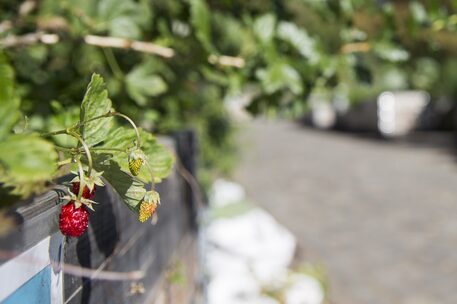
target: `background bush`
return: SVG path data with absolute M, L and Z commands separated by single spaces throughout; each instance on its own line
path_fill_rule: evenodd
M 166 134 L 188 126 L 197 130 L 201 143 L 202 180 L 209 180 L 214 174 L 227 173 L 234 163 L 234 126 L 223 104 L 228 98 L 249 92 L 253 97 L 247 108 L 252 114 L 269 113 L 298 116 L 306 110 L 307 97 L 314 91 L 324 91 L 339 95 L 353 102 L 363 101 L 385 89 L 425 89 L 435 97 L 445 96 L 454 101 L 457 94 L 457 36 L 457 7 L 455 1 L 430 1 L 288 0 L 252 1 L 230 0 L 219 1 L 191 0 L 186 1 L 166 0 L 63 0 L 23 1 L 4 0 L 0 5 L 0 42 L 7 61 L 13 68 L 17 85 L 15 93 L 21 101 L 20 107 L 30 129 L 52 131 L 77 121 L 78 108 L 91 74 L 95 72 L 103 75 L 115 108 L 131 117 L 145 129 Z M 87 42 L 87 35 L 125 38 L 131 41 L 142 41 L 173 49 L 173 56 L 161 56 L 134 50 L 129 47 L 101 47 Z M 23 37 L 44 34 L 57 34 L 59 41 L 27 41 Z M 71 142 L 59 142 L 67 146 Z M 24 124 L 24 117 L 18 125 Z

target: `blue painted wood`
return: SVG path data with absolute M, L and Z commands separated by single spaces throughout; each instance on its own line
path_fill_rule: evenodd
M 20 304 L 24 303 L 31 304 L 49 304 L 51 301 L 50 297 L 51 291 L 51 268 L 52 267 L 48 266 L 41 271 L 19 288 L 15 292 L 2 302 L 2 304 Z

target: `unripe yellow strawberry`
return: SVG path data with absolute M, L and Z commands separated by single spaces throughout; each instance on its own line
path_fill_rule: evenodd
M 141 152 L 142 151 L 132 151 L 129 155 L 128 163 L 129 167 L 129 169 L 132 175 L 136 176 L 138 175 L 143 164 L 143 156 Z
M 144 222 L 153 215 L 157 208 L 160 203 L 160 199 L 159 194 L 155 191 L 151 190 L 153 191 L 148 191 L 143 198 L 140 204 L 139 213 L 139 220 L 140 222 Z

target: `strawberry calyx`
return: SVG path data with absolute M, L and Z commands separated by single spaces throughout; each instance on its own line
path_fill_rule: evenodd
M 86 187 L 89 189 L 90 193 L 96 190 L 94 190 L 96 186 L 101 186 L 103 188 L 104 184 L 101 178 L 103 172 L 98 172 L 93 169 L 92 170 L 89 176 L 84 175 L 83 174 L 82 179 L 77 172 L 73 172 L 76 176 L 69 182 L 73 183 L 77 182 L 84 185 L 84 191 Z M 79 192 L 79 187 L 78 190 Z
M 69 194 L 61 198 L 69 202 L 73 202 L 75 206 L 75 208 L 80 208 L 81 206 L 85 206 L 90 209 L 94 211 L 93 206 L 91 205 L 96 204 L 98 203 L 92 200 L 93 199 L 86 198 L 82 196 L 81 198 L 78 198 L 77 194 L 74 193 L 69 190 Z
M 95 184 L 94 187 L 91 192 L 88 186 L 84 186 L 83 192 L 82 193 L 82 197 L 88 199 L 93 199 L 95 195 L 96 188 Z M 80 186 L 80 182 L 73 182 L 72 185 L 72 190 L 71 188 L 72 193 L 76 194 L 77 195 L 79 194 Z

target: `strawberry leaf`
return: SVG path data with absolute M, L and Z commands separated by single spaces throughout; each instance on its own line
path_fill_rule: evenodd
M 52 178 L 56 168 L 57 154 L 52 144 L 34 134 L 22 134 L 18 135 L 11 135 L 2 141 L 2 149 L 0 149 L 0 181 L 6 185 L 14 188 L 13 193 L 26 196 L 33 192 L 43 190 L 39 189 L 44 183 L 44 182 Z
M 85 95 L 81 105 L 80 118 L 81 123 L 96 117 L 107 113 L 113 110 L 111 101 L 108 97 L 108 94 L 102 77 L 97 74 L 93 74 Z M 90 146 L 96 145 L 104 140 L 108 134 L 109 131 L 112 124 L 112 117 L 98 119 L 87 123 L 86 123 L 80 127 L 80 132 L 86 143 Z
M 103 176 L 122 198 L 124 203 L 133 211 L 138 212 L 138 206 L 145 194 L 146 190 L 143 183 L 136 178 L 130 175 L 120 168 L 117 162 L 111 159 L 112 155 L 104 153 L 98 153 L 93 155 L 94 157 L 94 167 L 97 171 L 104 172 Z
M 170 174 L 174 161 L 172 153 L 156 140 L 155 136 L 150 133 L 140 129 L 140 134 L 142 146 L 141 148 L 146 158 L 144 164 L 141 168 L 137 178 L 146 183 L 151 182 L 151 172 L 154 177 L 154 182 L 159 182 Z M 121 126 L 112 131 L 101 147 L 109 149 L 112 148 L 123 150 L 126 152 L 113 152 L 113 159 L 120 167 L 125 172 L 129 173 L 128 160 L 128 155 L 127 150 L 133 146 L 133 143 L 136 138 L 135 132 L 133 129 Z

